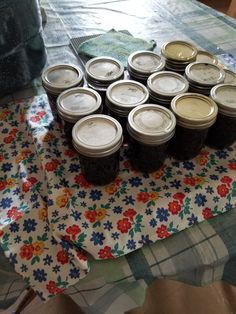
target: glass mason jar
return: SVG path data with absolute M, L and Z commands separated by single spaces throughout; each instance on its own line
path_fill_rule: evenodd
M 0 94 L 11 93 L 29 84 L 32 80 L 40 75 L 46 61 L 46 52 L 42 36 L 42 28 L 40 11 L 37 0 L 23 0 L 19 1 L 15 0 L 2 0 L 0 3 L 0 32 L 1 36 L 0 53 Z
M 84 82 L 84 76 L 82 70 L 78 66 L 71 64 L 56 64 L 48 67 L 43 71 L 42 76 L 42 84 L 46 92 L 48 97 L 49 103 L 53 112 L 56 113 L 56 106 L 57 98 L 59 94 L 68 89 L 78 86 L 82 86 Z
M 149 97 L 148 89 L 142 84 L 138 82 L 130 80 L 121 80 L 111 84 L 108 88 L 106 94 L 106 98 L 105 103 L 107 107 L 109 116 L 110 115 L 119 121 L 123 129 L 123 133 L 126 140 L 127 138 L 127 125 L 128 115 L 131 110 L 138 105 L 146 103 Z
M 89 87 L 95 90 L 101 95 L 103 103 L 105 102 L 106 92 L 109 85 L 118 80 L 123 79 L 124 75 L 124 67 L 120 61 L 114 58 L 105 56 L 103 57 L 96 57 L 91 59 L 86 63 L 85 68 L 85 76 Z
M 220 149 L 226 148 L 230 146 L 235 142 L 236 138 L 236 84 L 220 84 L 216 86 L 211 90 L 211 96 L 218 106 L 218 113 L 216 123 L 210 128 L 207 139 L 207 145 L 215 148 Z
M 89 88 L 81 87 L 71 89 L 67 90 L 60 94 L 57 99 L 57 112 L 62 121 L 66 138 L 68 139 L 68 143 L 72 143 L 72 130 L 75 123 L 82 118 L 89 115 L 103 112 L 102 111 L 102 104 L 100 95 L 95 91 Z
M 74 125 L 72 133 L 73 140 L 73 144 L 79 155 L 81 168 L 84 175 L 87 181 L 96 185 L 103 185 L 108 184 L 114 180 L 118 174 L 119 170 L 119 166 L 120 148 L 123 141 L 122 128 L 118 121 L 111 117 L 101 114 L 84 117 Z
M 129 55 L 128 59 L 127 68 L 130 78 L 134 80 L 138 81 L 143 84 L 146 85 L 148 77 L 152 74 L 163 70 L 165 66 L 165 60 L 155 52 L 151 51 L 147 51 L 141 50 L 142 51 L 137 51 Z
M 143 172 L 150 172 L 158 170 L 163 164 L 167 156 L 167 150 L 170 139 L 174 136 L 176 121 L 174 114 L 168 108 L 153 104 L 146 104 L 135 107 L 130 113 L 129 112 L 127 129 L 130 137 L 129 140 L 129 150 L 128 152 L 131 162 L 136 169 Z
M 218 110 L 217 106 L 213 100 L 206 96 L 200 94 L 194 93 L 185 93 L 174 98 L 171 103 L 171 108 L 176 117 L 177 122 L 175 135 L 171 141 L 169 148 L 170 155 L 179 160 L 187 160 L 192 158 L 198 155 L 205 144 L 206 139 L 209 128 L 215 123 Z

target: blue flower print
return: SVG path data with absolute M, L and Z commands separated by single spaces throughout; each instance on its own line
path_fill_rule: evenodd
M 198 218 L 196 215 L 195 217 L 193 213 L 191 216 L 186 219 L 189 221 L 188 224 L 190 226 L 195 224 L 198 223 Z
M 28 271 L 28 267 L 24 264 L 22 264 L 21 269 L 22 272 L 27 272 Z
M 111 237 L 115 240 L 119 239 L 119 233 L 118 232 L 114 232 L 114 234 L 113 232 Z
M 200 208 L 200 206 L 204 206 L 207 200 L 206 201 L 206 196 L 201 194 L 201 193 L 197 194 L 196 194 L 194 203 L 198 205 Z
M 135 250 L 136 248 L 136 242 L 132 239 L 127 241 L 129 242 L 126 244 L 126 245 L 129 250 Z
M 138 177 L 133 177 L 129 179 L 129 182 L 132 187 L 140 187 L 138 186 L 142 185 L 142 179 Z
M 37 223 L 36 223 L 35 219 L 26 219 L 28 220 L 24 220 L 23 227 L 24 225 L 23 231 L 27 231 L 25 232 L 29 233 L 36 230 Z
M 153 218 L 154 219 L 151 219 L 149 223 L 152 228 L 153 226 L 153 228 L 157 225 L 157 221 Z
M 33 270 L 33 275 L 35 280 L 41 282 L 46 281 L 47 279 L 47 275 L 43 269 L 35 269 L 37 270 Z
M 140 241 L 137 241 L 141 244 L 144 244 L 149 245 L 153 243 L 153 241 L 149 239 L 149 235 L 144 236 L 143 234 Z
M 94 201 L 99 200 L 100 200 L 102 196 L 102 192 L 98 190 L 91 190 L 90 195 L 90 197 L 88 197 Z
M 158 208 L 156 214 L 156 218 L 159 219 L 160 222 L 165 221 L 169 220 L 168 219 L 168 215 L 169 217 L 170 215 L 167 209 L 162 208 Z
M 222 173 L 227 173 L 227 168 L 226 168 L 222 166 L 218 166 L 218 168 L 217 166 L 215 170 L 221 174 Z
M 125 205 L 130 205 L 128 204 L 134 205 L 135 199 L 131 196 L 125 196 L 125 198 L 121 201 L 125 202 Z
M 2 198 L 2 201 L 0 203 L 0 208 L 5 209 L 10 207 L 13 201 L 12 198 L 11 198 L 5 197 L 7 198 Z
M 53 263 L 53 261 L 52 256 L 51 256 L 47 254 L 45 258 L 43 258 L 44 264 L 45 265 L 49 265 L 50 267 L 51 263 Z
M 9 258 L 9 260 L 10 264 L 14 266 L 14 265 L 18 263 L 16 259 L 17 255 L 16 253 L 14 254 L 10 253 Z
M 94 245 L 103 245 L 103 240 L 105 240 L 105 238 L 103 234 L 104 233 L 94 232 L 93 231 L 90 241 L 94 243 Z
M 13 166 L 11 163 L 4 163 L 1 168 L 3 172 L 6 172 L 11 171 L 11 170 Z
M 195 166 L 193 162 L 189 161 L 185 161 L 184 163 L 183 161 L 183 167 L 187 170 L 194 170 Z
M 113 230 L 112 222 L 108 221 L 104 223 L 103 222 L 104 229 L 110 231 L 112 228 Z
M 220 159 L 226 159 L 229 155 L 227 151 L 225 150 L 219 150 L 215 152 L 215 155 Z
M 19 231 L 19 224 L 15 222 L 11 224 L 9 228 L 11 232 L 13 232 L 14 233 Z
M 73 279 L 79 278 L 80 276 L 80 269 L 78 268 L 72 268 L 74 269 L 70 269 L 70 271 L 69 276 Z
M 174 179 L 176 180 L 170 182 L 170 186 L 175 188 L 178 189 L 181 187 L 181 181 L 179 180 Z
M 79 171 L 80 167 L 78 164 L 70 164 L 69 168 L 69 172 L 73 173 L 77 173 Z
M 122 207 L 118 206 L 116 206 L 113 208 L 113 212 L 116 214 L 120 214 L 122 211 Z

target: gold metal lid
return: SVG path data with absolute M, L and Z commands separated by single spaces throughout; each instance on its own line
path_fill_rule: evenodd
M 166 59 L 182 61 L 190 61 L 195 59 L 197 54 L 197 49 L 194 45 L 190 43 L 185 41 L 181 41 L 177 40 L 178 41 L 171 41 L 166 43 L 162 45 L 161 52 L 162 54 Z
M 175 115 L 177 120 L 177 124 L 184 127 L 192 129 L 202 129 L 210 127 L 215 121 L 217 116 L 218 108 L 215 102 L 210 98 L 201 94 L 195 93 L 184 93 L 186 94 L 179 95 L 173 98 L 171 102 L 171 108 Z

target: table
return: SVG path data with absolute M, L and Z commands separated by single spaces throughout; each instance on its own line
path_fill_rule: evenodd
M 68 291 L 85 310 L 104 313 L 114 312 L 114 308 L 119 308 L 120 311 L 139 305 L 143 300 L 145 287 L 155 278 L 167 277 L 199 285 L 205 284 L 222 278 L 234 284 L 236 279 L 234 270 L 236 249 L 234 225 L 235 219 L 235 209 L 227 213 L 195 226 L 167 239 L 150 246 L 145 246 L 139 250 L 113 261 L 91 261 L 92 270 L 88 276 L 70 289 Z M 235 21 L 196 2 L 188 1 L 140 1 L 138 7 L 136 1 L 126 1 L 123 7 L 120 2 L 101 3 L 96 1 L 89 5 L 84 1 L 78 1 L 68 4 L 68 1 L 58 1 L 46 0 L 40 2 L 47 12 L 47 23 L 45 27 L 45 41 L 48 53 L 48 63 L 54 63 L 56 59 L 61 62 L 78 62 L 68 45 L 70 37 L 102 33 L 112 28 L 120 28 L 120 16 L 122 16 L 122 28 L 127 29 L 135 36 L 150 39 L 157 39 L 157 51 L 164 41 L 177 38 L 194 41 L 200 47 L 217 55 L 221 61 L 231 69 L 235 69 L 236 44 L 235 27 Z M 16 275 L 9 270 L 8 262 L 2 263 L 12 277 L 12 287 L 7 283 L 2 285 L 2 302 L 4 306 L 25 287 Z M 34 95 L 40 95 L 44 93 L 39 80 L 35 80 L 33 86 L 9 96 L 2 100 L 5 103 L 12 100 L 27 99 Z M 7 294 L 7 289 L 12 292 Z

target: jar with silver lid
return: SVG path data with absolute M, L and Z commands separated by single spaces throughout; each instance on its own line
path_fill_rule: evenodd
M 224 69 L 225 72 L 225 76 L 224 83 L 231 84 L 236 84 L 236 74 L 235 72 L 228 69 Z
M 87 181 L 96 185 L 103 185 L 108 184 L 115 179 L 119 171 L 119 165 L 120 149 L 123 139 L 122 132 L 122 128 L 118 121 L 111 117 L 101 114 L 91 115 L 83 118 L 74 125 L 72 132 L 73 144 L 79 155 L 81 168 L 84 175 Z
M 181 75 L 177 73 L 169 71 L 161 71 L 163 72 L 158 72 L 153 74 L 148 78 L 147 85 L 151 102 L 162 105 L 166 107 L 169 107 L 172 99 L 177 95 L 180 94 L 187 92 L 188 90 L 189 85 L 187 80 Z
M 135 107 L 142 104 L 146 103 L 149 97 L 148 89 L 142 84 L 138 82 L 130 80 L 121 80 L 116 82 L 115 82 L 109 86 L 106 92 L 106 98 L 105 102 L 108 110 L 109 115 L 110 115 L 119 121 L 123 129 L 124 137 L 127 138 L 127 120 L 129 112 Z
M 198 49 L 191 43 L 185 41 L 175 40 L 177 41 L 172 41 L 165 43 L 162 45 L 161 52 L 166 62 L 166 70 L 183 73 L 185 69 L 188 64 L 195 61 L 196 59 Z
M 203 94 L 208 96 L 210 93 L 211 88 L 218 84 L 223 83 L 225 78 L 225 73 L 223 69 L 216 65 L 211 63 L 193 62 L 186 67 L 185 71 L 185 75 L 189 83 L 189 91 Z
M 129 152 L 128 152 L 131 162 L 136 169 L 143 172 L 150 172 L 158 170 L 164 162 L 167 156 L 167 152 L 169 141 L 173 136 L 175 131 L 176 119 L 172 112 L 168 109 L 155 104 L 146 104 L 135 107 L 130 113 L 129 112 L 127 129 L 130 136 L 129 148 Z
M 211 63 L 216 65 L 218 64 L 218 60 L 216 56 L 206 51 L 202 50 L 198 50 L 196 58 L 196 62 L 207 63 Z
M 64 127 L 64 131 L 69 143 L 73 142 L 72 141 L 72 129 L 75 123 L 82 118 L 89 115 L 102 112 L 102 103 L 100 95 L 95 91 L 89 88 L 81 87 L 71 89 L 67 90 L 60 94 L 57 99 L 57 112 L 62 121 Z
M 43 71 L 42 76 L 42 84 L 47 94 L 52 111 L 56 113 L 56 101 L 59 94 L 68 89 L 78 86 L 82 86 L 84 81 L 84 75 L 82 71 L 78 66 L 70 64 L 56 64 L 48 67 Z
M 104 56 L 102 57 L 96 57 L 91 59 L 86 63 L 85 68 L 85 76 L 89 87 L 97 91 L 101 96 L 103 101 L 105 100 L 106 90 L 110 84 L 118 80 L 123 79 L 124 75 L 124 67 L 120 61 L 116 59 L 111 57 Z
M 222 149 L 228 147 L 234 143 L 236 139 L 236 85 L 232 84 L 220 84 L 212 88 L 211 93 L 211 98 L 215 101 L 218 106 L 218 113 L 216 122 L 209 131 L 207 139 L 207 145 L 218 149 Z
M 174 98 L 171 103 L 171 108 L 176 117 L 177 122 L 175 135 L 174 136 L 169 147 L 169 151 L 171 155 L 175 158 L 179 160 L 187 160 L 193 158 L 198 155 L 205 144 L 206 139 L 209 128 L 215 123 L 218 110 L 216 103 L 210 98 L 206 96 L 200 94 L 194 93 L 184 93 L 186 94 L 179 95 Z
M 143 51 L 137 51 L 129 55 L 127 65 L 127 69 L 131 79 L 133 79 L 140 82 L 144 84 L 146 84 L 148 77 L 152 74 L 163 70 L 165 66 L 165 60 L 159 55 L 155 52 L 151 51 L 147 51 L 141 50 Z

